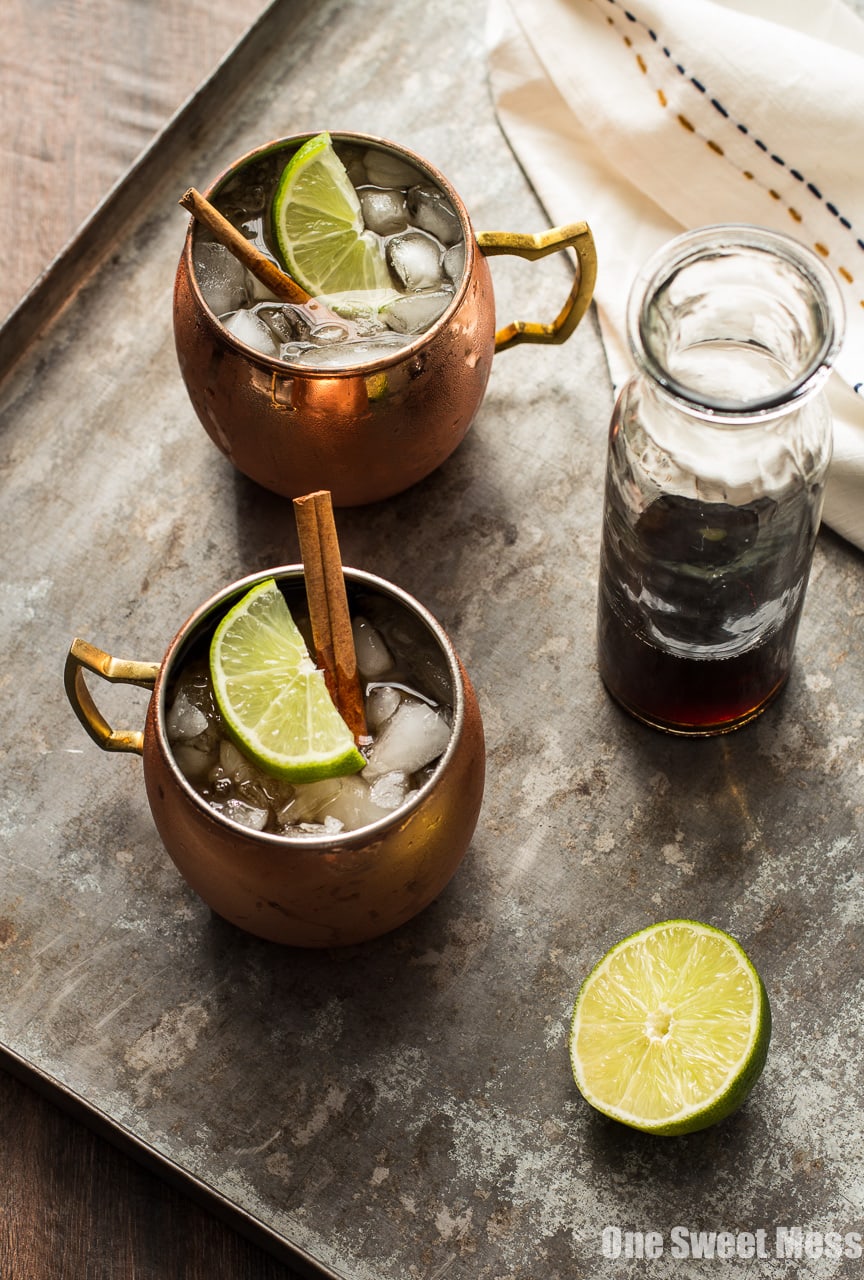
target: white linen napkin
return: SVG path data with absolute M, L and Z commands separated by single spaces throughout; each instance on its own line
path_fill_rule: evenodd
M 864 550 L 864 33 L 864 22 L 835 0 L 489 0 L 487 39 L 491 90 L 501 127 L 553 223 L 585 219 L 590 223 L 598 249 L 597 309 L 614 383 L 619 386 L 631 372 L 624 317 L 631 281 L 655 249 L 684 230 L 721 222 L 753 223 L 789 233 L 820 254 L 836 276 L 845 305 L 846 338 L 828 385 L 834 416 L 834 452 L 826 489 L 824 520 Z

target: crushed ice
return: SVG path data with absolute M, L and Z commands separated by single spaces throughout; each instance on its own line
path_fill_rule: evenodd
M 358 665 L 366 687 L 366 714 L 373 743 L 367 750 L 368 764 L 359 774 L 296 785 L 261 771 L 226 735 L 215 706 L 204 662 L 185 671 L 166 715 L 166 729 L 178 766 L 191 784 L 216 811 L 250 829 L 306 837 L 335 835 L 375 823 L 406 803 L 427 780 L 448 743 L 451 729 L 444 707 L 450 701 L 449 679 L 429 655 L 417 654 L 409 636 L 391 627 L 387 640 L 369 620 L 359 615 L 353 622 Z M 400 638 L 424 683 L 442 695 L 441 704 L 402 679 Z

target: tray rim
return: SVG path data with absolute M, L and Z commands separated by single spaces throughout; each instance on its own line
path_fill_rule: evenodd
M 252 1243 L 310 1280 L 351 1280 L 344 1272 L 336 1272 L 199 1177 L 185 1169 L 171 1158 L 118 1122 L 75 1090 L 0 1040 L 0 1069 L 35 1091 L 73 1119 L 85 1125 L 98 1136 L 187 1196 Z
M 191 93 L 122 174 L 66 244 L 56 254 L 0 324 L 0 389 L 31 347 L 51 330 L 78 292 L 113 250 L 114 240 L 139 209 L 137 192 L 155 184 L 165 164 L 166 156 L 171 157 L 188 144 L 188 135 L 206 120 L 215 102 L 224 105 L 225 95 L 220 84 L 229 74 L 234 84 L 240 83 L 269 45 L 276 25 L 285 21 L 284 12 L 290 8 L 308 8 L 306 0 L 270 0 L 260 15 L 228 50 L 208 76 Z

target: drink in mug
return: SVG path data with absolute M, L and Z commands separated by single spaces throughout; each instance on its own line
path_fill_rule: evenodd
M 379 598 L 360 596 L 354 602 L 352 621 L 359 670 L 362 680 L 370 743 L 363 748 L 369 762 L 360 773 L 312 782 L 292 783 L 263 771 L 229 737 L 215 701 L 209 670 L 208 652 L 212 630 L 197 638 L 168 691 L 166 729 L 176 763 L 191 786 L 217 813 L 252 830 L 294 837 L 329 837 L 364 827 L 390 815 L 408 801 L 430 779 L 451 735 L 452 691 L 441 653 L 408 628 Z M 292 615 L 311 650 L 309 620 L 291 600 Z
M 278 301 L 206 228 L 196 227 L 192 265 L 206 304 L 235 338 L 269 357 L 322 369 L 361 364 L 399 351 L 432 326 L 450 304 L 465 266 L 465 241 L 459 217 L 443 190 L 402 156 L 372 146 L 336 141 L 332 144 L 354 187 L 366 228 L 361 234 L 373 252 L 377 288 L 324 293 L 323 300 L 338 319 L 316 325 L 304 308 Z M 273 201 L 280 179 L 294 151 L 285 146 L 253 159 L 232 175 L 211 199 L 216 208 L 261 251 L 284 270 L 273 230 Z M 351 324 L 339 324 L 340 315 Z

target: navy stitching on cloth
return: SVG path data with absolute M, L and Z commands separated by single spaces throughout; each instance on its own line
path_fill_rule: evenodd
M 733 124 L 742 135 L 748 137 L 759 151 L 798 182 L 815 199 L 820 202 L 845 230 L 852 233 L 857 248 L 864 251 L 864 239 L 855 234 L 850 220 L 841 214 L 837 205 L 826 199 L 820 189 L 797 169 L 789 166 L 783 157 L 771 151 L 766 143 L 754 135 L 745 123 L 733 120 L 728 109 L 715 97 L 710 96 L 706 87 L 695 77 L 689 75 L 685 67 L 676 61 L 669 46 L 661 45 L 662 54 L 690 85 L 707 98 L 719 115 Z M 623 6 L 619 0 L 606 0 L 607 4 L 618 10 L 628 22 L 641 28 L 655 45 L 659 43 L 657 34 L 631 11 Z M 679 113 L 678 120 L 687 131 L 703 138 L 709 148 L 732 164 L 719 144 L 699 132 L 689 119 Z M 846 267 L 840 266 L 836 269 L 843 281 L 850 286 L 854 283 L 854 277 Z M 787 202 L 786 206 L 791 218 L 800 223 L 803 219 L 801 213 Z M 822 257 L 829 257 L 829 247 L 816 241 L 813 246 Z M 642 73 L 647 74 L 647 66 L 641 54 L 635 54 L 637 63 Z M 662 106 L 666 107 L 668 103 L 662 88 L 657 87 L 657 95 Z M 773 199 L 784 201 L 780 193 L 770 188 L 764 188 Z M 743 177 L 752 181 L 756 175 L 746 170 L 739 170 Z M 633 42 L 628 35 L 623 35 L 624 43 L 631 48 Z M 615 19 L 607 14 L 607 22 L 616 27 Z M 861 391 L 864 382 L 855 385 L 856 391 Z M 604 0 L 592 0 L 600 8 Z M 864 298 L 859 298 L 860 305 L 864 308 Z

